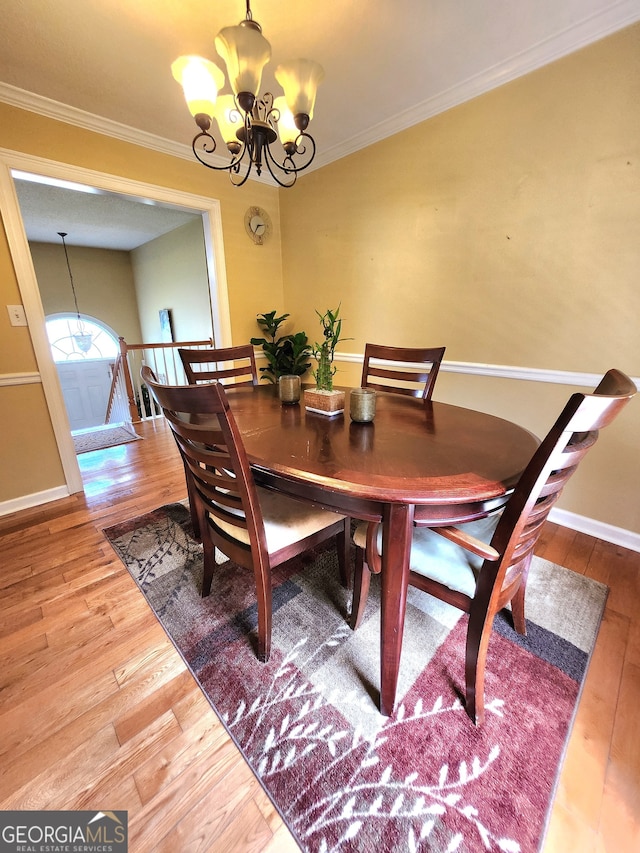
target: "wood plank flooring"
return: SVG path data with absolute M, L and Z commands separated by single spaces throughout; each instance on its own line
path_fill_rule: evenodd
M 141 425 L 145 440 L 80 456 L 86 493 L 0 519 L 0 809 L 127 809 L 132 853 L 232 852 L 285 853 L 299 849 L 102 533 L 102 528 L 186 497 L 183 472 L 172 437 L 162 422 Z M 640 592 L 640 554 L 548 523 L 536 551 L 539 555 L 609 584 L 611 591 L 557 791 L 543 853 L 629 853 L 640 850 Z

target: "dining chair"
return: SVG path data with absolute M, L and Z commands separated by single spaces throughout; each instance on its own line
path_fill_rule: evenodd
M 149 367 L 144 366 L 141 375 L 171 428 L 184 462 L 190 499 L 195 506 L 204 553 L 203 598 L 210 594 L 216 565 L 215 552 L 217 548 L 238 565 L 253 572 L 256 589 L 258 620 L 258 659 L 266 662 L 270 656 L 272 611 L 271 573 L 273 568 L 335 536 L 342 583 L 347 586 L 350 540 L 350 519 L 307 501 L 300 501 L 256 485 L 247 457 L 242 438 L 222 384 L 217 381 L 207 385 L 171 386 L 160 384 Z
M 413 348 L 395 347 L 366 343 L 365 348 L 361 386 L 381 391 L 394 392 L 430 400 L 446 347 L 424 348 Z
M 222 381 L 225 385 L 230 378 L 235 385 L 258 385 L 258 373 L 256 367 L 254 350 L 251 344 L 223 348 L 209 349 L 201 349 L 179 348 L 178 352 L 182 362 L 188 384 L 195 384 L 202 382 Z
M 636 392 L 635 383 L 619 370 L 609 370 L 592 394 L 573 394 L 525 469 L 504 508 L 491 516 L 455 527 L 414 527 L 411 551 L 409 584 L 469 614 L 465 655 L 466 711 L 476 726 L 484 721 L 484 676 L 488 645 L 495 615 L 510 601 L 514 628 L 519 634 L 526 635 L 525 596 L 527 576 L 534 549 L 544 523 L 568 480 L 597 439 L 599 430 L 611 423 Z M 369 588 L 370 573 L 380 573 L 382 541 L 380 524 L 363 522 L 354 531 L 356 550 L 351 626 L 354 630 L 361 624 Z

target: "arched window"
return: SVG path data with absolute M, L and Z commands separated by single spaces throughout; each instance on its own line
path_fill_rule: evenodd
M 54 361 L 59 362 L 82 359 L 115 359 L 120 351 L 118 337 L 109 327 L 94 318 L 84 315 L 80 315 L 80 325 L 76 314 L 61 314 L 49 315 L 46 319 L 46 330 Z

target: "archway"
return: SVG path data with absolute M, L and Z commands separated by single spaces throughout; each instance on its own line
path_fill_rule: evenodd
M 43 180 L 63 181 L 123 194 L 138 199 L 183 207 L 202 214 L 212 304 L 216 306 L 214 317 L 214 336 L 220 346 L 231 345 L 230 318 L 220 208 L 218 200 L 103 173 L 0 148 L 0 201 L 7 238 L 29 327 L 39 372 L 64 472 L 67 489 L 71 494 L 84 489 L 55 366 L 51 354 L 45 328 L 43 308 L 24 230 L 12 176 L 15 171 L 42 176 Z

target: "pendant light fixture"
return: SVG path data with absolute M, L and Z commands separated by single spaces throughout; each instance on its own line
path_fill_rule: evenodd
M 275 76 L 285 95 L 276 98 L 269 92 L 259 95 L 262 73 L 271 56 L 271 46 L 262 33 L 261 27 L 252 17 L 250 0 L 246 0 L 246 18 L 236 26 L 223 28 L 215 39 L 216 50 L 225 63 L 232 94 L 217 96 L 225 83 L 224 74 L 213 62 L 198 56 L 180 56 L 171 66 L 174 78 L 182 85 L 188 106 L 200 130 L 193 140 L 192 148 L 197 159 L 208 168 L 228 171 L 233 185 L 240 186 L 245 183 L 254 167 L 259 177 L 264 166 L 281 187 L 290 187 L 295 183 L 298 173 L 307 168 L 314 159 L 316 149 L 315 140 L 306 132 L 313 115 L 317 88 L 324 76 L 323 68 L 312 60 L 300 59 L 284 62 L 275 69 Z M 229 164 L 217 166 L 209 159 L 219 145 L 210 131 L 214 120 L 217 124 L 219 132 L 231 158 Z M 279 135 L 280 147 L 275 143 Z
M 65 238 L 68 232 L 57 232 L 62 240 L 70 281 L 76 312 L 77 332 L 72 334 L 71 336 L 77 348 L 81 353 L 86 354 L 91 348 L 93 342 L 91 334 L 86 332 L 85 328 L 80 315 L 68 253 Z

